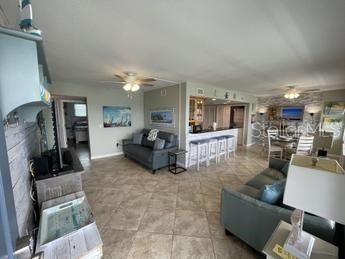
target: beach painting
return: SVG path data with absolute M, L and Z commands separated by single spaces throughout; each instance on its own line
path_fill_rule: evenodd
M 105 128 L 118 127 L 128 127 L 132 126 L 131 117 L 131 108 L 129 107 L 115 106 L 103 106 L 103 123 Z
M 156 125 L 159 126 L 164 126 L 169 127 L 174 126 L 174 109 L 164 109 L 160 110 L 154 110 L 150 111 L 150 124 Z

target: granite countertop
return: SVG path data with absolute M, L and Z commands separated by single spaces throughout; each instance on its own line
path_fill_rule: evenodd
M 204 129 L 200 132 L 194 132 L 196 133 L 190 132 L 190 134 L 198 134 L 205 133 L 214 132 L 228 130 L 235 129 L 239 129 L 239 127 L 233 127 L 229 128 L 218 128 L 214 131 L 213 129 Z

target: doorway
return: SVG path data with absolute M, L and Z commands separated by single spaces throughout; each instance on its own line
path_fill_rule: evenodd
M 53 96 L 56 101 L 59 112 L 57 113 L 59 124 L 57 128 L 60 133 L 60 139 L 61 147 L 74 148 L 80 160 L 89 160 L 90 158 L 89 128 L 88 118 L 87 99 L 84 97 L 75 97 L 57 96 Z

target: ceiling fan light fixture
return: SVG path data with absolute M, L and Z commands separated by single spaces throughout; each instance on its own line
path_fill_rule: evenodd
M 139 90 L 140 88 L 141 87 L 137 84 L 133 84 L 135 85 L 132 85 L 131 91 L 134 92 Z
M 300 96 L 299 93 L 298 94 L 294 88 L 290 88 L 289 91 L 288 89 L 284 96 L 286 99 L 295 99 L 299 97 Z
M 125 91 L 130 91 L 132 89 L 132 85 L 129 83 L 128 83 L 124 85 L 123 88 Z

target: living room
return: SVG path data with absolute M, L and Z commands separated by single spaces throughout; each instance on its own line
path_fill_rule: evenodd
M 285 1 L 229 1 L 211 2 L 103 1 L 91 2 L 27 0 L 20 1 L 0 0 L 0 117 L 3 122 L 0 132 L 1 159 L 0 182 L 0 258 L 284 258 L 281 251 L 294 258 L 344 258 L 344 240 L 345 208 L 342 204 L 345 160 L 344 126 L 345 92 L 345 37 L 340 31 L 345 30 L 345 3 L 341 0 L 325 3 L 321 0 Z

